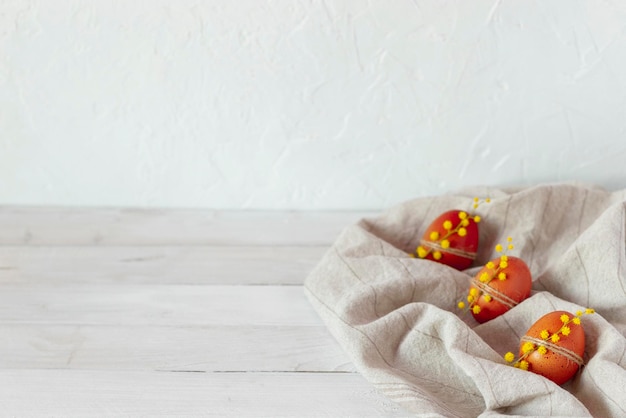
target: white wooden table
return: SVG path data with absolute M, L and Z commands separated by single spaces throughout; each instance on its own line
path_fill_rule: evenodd
M 0 416 L 165 416 L 276 417 L 409 416 L 396 404 L 380 395 L 354 368 L 307 301 L 302 290 L 303 280 L 344 226 L 371 214 L 343 212 L 224 212 L 193 210 L 134 210 L 1 207 L 0 212 Z

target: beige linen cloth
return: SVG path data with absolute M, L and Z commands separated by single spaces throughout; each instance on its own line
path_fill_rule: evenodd
M 626 417 L 626 316 L 625 191 L 610 192 L 598 187 L 578 184 L 551 184 L 524 188 L 469 188 L 454 194 L 412 200 L 389 209 L 376 218 L 364 219 L 346 228 L 306 279 L 304 291 L 330 331 L 349 355 L 360 373 L 385 395 L 420 416 L 573 416 Z M 508 350 L 517 354 L 520 339 L 531 325 L 543 315 L 554 310 L 574 312 L 587 307 L 595 308 L 597 314 L 583 316 L 582 321 L 586 336 L 585 365 L 572 380 L 561 386 L 533 373 L 514 368 L 504 362 L 503 356 Z M 498 255 L 493 248 L 499 243 L 505 244 L 508 236 L 513 237 L 514 249 L 507 254 L 525 259 L 533 275 L 533 290 L 530 297 L 503 315 L 479 325 L 470 314 L 462 314 L 456 304 L 467 295 L 469 280 L 482 265 Z M 410 258 L 427 226 L 441 213 L 451 209 L 465 210 L 481 216 L 479 252 L 472 268 L 461 272 L 433 261 Z M 491 202 L 472 209 L 474 196 L 491 198 Z

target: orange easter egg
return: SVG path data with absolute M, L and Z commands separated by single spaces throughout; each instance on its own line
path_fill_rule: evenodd
M 560 385 L 566 382 L 573 377 L 583 363 L 583 355 L 585 348 L 585 336 L 580 317 L 565 311 L 554 311 L 543 316 L 530 327 L 520 342 L 520 356 L 526 363 L 518 362 L 522 367 L 530 371 L 543 376 Z
M 532 284 L 531 273 L 526 263 L 521 259 L 516 257 L 503 255 L 487 263 L 476 275 L 471 282 L 468 298 L 470 309 L 474 317 L 479 323 L 483 323 L 504 313 L 525 299 L 530 295 Z
M 459 210 L 451 210 L 442 214 L 433 221 L 425 232 L 417 249 L 417 254 L 419 258 L 427 259 L 445 264 L 459 270 L 463 270 L 470 267 L 476 256 L 479 239 L 478 224 L 480 217 L 470 215 L 466 212 Z

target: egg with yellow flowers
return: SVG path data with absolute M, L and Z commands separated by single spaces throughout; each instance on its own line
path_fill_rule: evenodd
M 475 259 L 479 243 L 479 234 L 478 225 L 481 217 L 477 215 L 473 216 L 462 210 L 450 210 L 438 216 L 428 227 L 422 237 L 416 251 L 419 258 L 426 259 L 445 264 L 458 270 L 463 270 L 469 268 Z
M 508 236 L 506 248 L 499 244 L 495 246 L 495 250 L 502 255 L 487 262 L 476 274 L 471 280 L 467 297 L 467 303 L 461 300 L 457 306 L 462 309 L 469 309 L 474 317 L 479 323 L 483 323 L 503 314 L 530 296 L 532 285 L 532 278 L 530 270 L 526 263 L 520 258 L 507 255 L 507 251 L 514 249 L 512 238 Z
M 503 314 L 530 296 L 532 285 L 532 275 L 527 265 L 521 258 L 503 255 L 488 262 L 475 276 L 471 282 L 468 295 L 468 300 L 472 314 L 479 323 L 483 323 Z
M 553 311 L 539 318 L 526 332 L 520 341 L 519 355 L 516 361 L 512 352 L 505 354 L 505 360 L 512 362 L 514 366 L 543 376 L 559 385 L 563 384 L 572 378 L 584 363 L 583 357 L 585 349 L 585 335 L 581 321 L 581 317 L 585 314 L 591 314 L 595 312 L 592 308 L 584 311 L 578 311 L 575 315 L 566 311 Z

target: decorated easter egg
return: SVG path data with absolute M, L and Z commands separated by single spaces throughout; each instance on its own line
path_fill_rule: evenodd
M 581 315 L 593 313 L 593 309 L 588 309 L 584 312 L 578 311 L 575 315 L 565 311 L 554 311 L 543 316 L 532 325 L 521 339 L 518 358 L 513 365 L 543 376 L 560 385 L 571 379 L 583 364 L 583 356 L 585 348 L 585 334 L 581 322 Z M 513 353 L 508 353 L 504 356 L 507 361 L 513 362 Z
M 459 270 L 463 270 L 471 266 L 477 252 L 479 240 L 478 224 L 480 220 L 480 216 L 471 216 L 467 212 L 459 210 L 450 210 L 437 217 L 426 230 L 417 249 L 417 254 L 419 258 L 431 260 L 445 264 Z
M 518 304 L 529 296 L 532 288 L 532 280 L 531 273 L 527 265 L 522 259 L 511 256 L 503 255 L 488 262 L 474 277 L 471 282 L 467 298 L 472 315 L 479 323 L 483 323 L 504 313 Z

